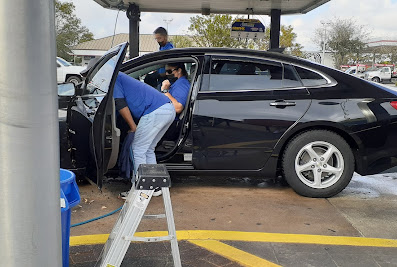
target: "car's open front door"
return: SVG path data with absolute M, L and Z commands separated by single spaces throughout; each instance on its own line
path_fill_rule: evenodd
M 89 72 L 86 79 L 81 98 L 82 105 L 86 110 L 87 118 L 91 123 L 91 129 L 88 131 L 89 135 L 89 143 L 90 153 L 94 161 L 96 173 L 88 177 L 95 181 L 101 189 L 103 176 L 106 172 L 116 164 L 119 150 L 119 146 L 120 130 L 116 128 L 115 121 L 115 110 L 113 96 L 113 89 L 118 72 L 125 56 L 128 43 L 124 43 L 117 46 L 108 51 Z

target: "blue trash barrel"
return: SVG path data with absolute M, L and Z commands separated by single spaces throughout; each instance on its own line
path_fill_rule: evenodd
M 66 199 L 64 207 L 61 207 L 61 215 L 62 237 L 62 257 L 63 267 L 69 267 L 69 240 L 70 234 L 71 212 L 71 208 L 75 206 L 80 203 L 80 196 L 77 184 L 75 178 L 75 174 L 72 172 L 64 169 L 60 169 L 60 178 L 61 200 L 62 205 L 62 198 Z

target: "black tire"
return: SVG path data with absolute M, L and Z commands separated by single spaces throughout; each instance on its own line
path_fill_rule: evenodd
M 82 81 L 81 77 L 73 75 L 73 76 L 68 77 L 66 81 L 66 83 L 72 83 L 76 86 Z
M 311 130 L 302 133 L 293 138 L 288 144 L 284 152 L 282 159 L 283 174 L 287 182 L 295 192 L 303 196 L 318 198 L 331 197 L 339 193 L 348 185 L 352 178 L 354 170 L 354 156 L 350 147 L 344 139 L 336 133 L 325 130 Z M 329 160 L 326 158 L 328 153 L 330 154 Z
M 378 83 L 380 83 L 380 78 L 376 77 L 375 77 L 371 79 L 373 80 L 371 81 Z

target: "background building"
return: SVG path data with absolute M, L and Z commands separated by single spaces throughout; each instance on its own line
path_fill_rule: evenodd
M 93 58 L 97 57 L 101 57 L 107 51 L 114 46 L 121 43 L 129 41 L 129 34 L 125 33 L 120 33 L 113 36 L 106 37 L 82 43 L 79 44 L 73 47 L 71 50 L 75 59 L 75 62 L 82 62 L 78 65 L 87 65 L 89 61 Z M 141 34 L 140 36 L 139 55 L 143 55 L 149 53 L 159 50 L 159 45 L 155 40 L 152 34 Z M 129 55 L 129 50 L 126 54 Z M 169 37 L 172 38 L 171 34 Z

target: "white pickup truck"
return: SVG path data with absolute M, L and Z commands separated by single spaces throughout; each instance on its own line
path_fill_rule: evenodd
M 386 81 L 392 81 L 392 79 L 397 78 L 397 74 L 395 70 L 394 71 L 392 67 L 383 67 L 375 70 L 367 71 L 365 73 L 364 79 L 373 81 L 378 83 Z
M 85 69 L 85 67 L 81 66 L 74 66 L 65 60 L 59 57 L 57 57 L 57 82 L 59 83 L 63 83 L 67 82 L 68 83 L 72 83 L 76 85 L 82 81 L 82 77 L 80 74 L 81 71 Z

